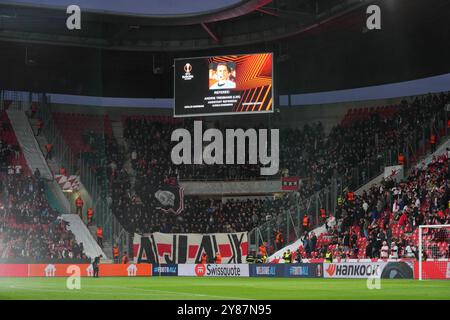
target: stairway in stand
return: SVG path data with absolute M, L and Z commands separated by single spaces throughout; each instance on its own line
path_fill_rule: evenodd
M 112 246 L 111 239 L 105 239 L 104 237 L 103 242 L 103 247 L 102 249 L 105 255 L 106 255 L 106 259 L 102 259 L 102 262 L 107 263 L 112 263 L 113 261 L 112 250 Z M 97 226 L 93 225 L 92 225 L 88 227 L 88 228 L 91 234 L 94 239 L 97 239 L 96 232 Z

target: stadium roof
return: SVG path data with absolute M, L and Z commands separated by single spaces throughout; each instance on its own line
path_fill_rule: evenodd
M 104 1 L 77 1 L 81 4 L 82 16 L 81 30 L 67 30 L 66 25 L 67 14 L 65 8 L 69 1 L 63 0 L 0 0 L 0 40 L 63 45 L 121 50 L 172 51 L 204 49 L 252 44 L 281 39 L 318 25 L 325 21 L 344 15 L 373 1 L 363 0 L 232 0 L 207 1 L 209 5 L 191 7 L 186 5 L 187 1 L 173 0 L 152 2 L 144 1 L 112 1 L 106 6 Z

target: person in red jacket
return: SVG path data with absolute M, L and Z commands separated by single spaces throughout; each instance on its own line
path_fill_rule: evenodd
M 275 238 L 276 250 L 277 250 L 281 249 L 284 245 L 284 241 L 283 236 L 280 230 L 276 230 Z
M 37 105 L 37 104 L 33 102 L 30 107 L 31 115 L 30 113 L 30 118 L 34 118 L 34 117 L 36 114 L 38 110 Z
M 303 218 L 303 222 L 302 223 L 304 230 L 309 230 L 309 218 L 307 214 L 305 214 Z
M 51 143 L 47 143 L 45 146 L 45 148 L 47 152 L 45 159 L 50 159 L 50 160 L 52 159 L 52 155 L 53 145 Z
M 113 248 L 113 260 L 115 264 L 118 264 L 119 262 L 119 260 L 120 256 L 119 258 L 120 253 L 119 248 L 117 244 L 115 244 Z
M 405 163 L 405 158 L 403 154 L 403 153 L 400 152 L 398 156 L 398 164 L 400 165 L 404 165 Z
M 201 262 L 202 264 L 206 264 L 207 262 L 207 256 L 205 252 L 204 252 L 201 257 Z
M 265 245 L 263 244 L 261 244 L 259 248 L 259 254 L 260 252 L 261 256 L 265 256 L 267 255 L 267 251 Z
M 433 132 L 430 137 L 430 140 L 431 152 L 435 152 L 436 150 L 437 137 L 436 136 Z
M 68 175 L 67 174 L 65 169 L 62 165 L 59 170 L 59 174 L 64 176 Z
M 42 130 L 44 126 L 44 122 L 40 119 L 38 121 L 37 128 L 37 132 L 36 136 L 39 136 L 42 131 Z
M 406 211 L 404 211 L 402 215 L 401 215 L 399 219 L 399 223 L 397 224 L 403 228 L 405 228 L 408 220 L 408 217 Z
M 94 211 L 91 207 L 89 209 L 88 207 L 87 214 L 88 222 L 88 226 L 92 225 L 93 221 Z
M 127 252 L 124 252 L 122 258 L 122 264 L 128 264 L 129 260 L 128 257 Z
M 325 222 L 327 218 L 326 211 L 324 208 L 320 208 L 320 216 L 322 220 L 322 222 Z
M 222 262 L 222 257 L 220 253 L 221 252 L 217 252 L 215 258 L 215 263 L 217 264 L 221 264 Z
M 96 233 L 97 237 L 97 241 L 100 247 L 103 248 L 103 230 L 101 226 L 97 226 L 97 230 Z

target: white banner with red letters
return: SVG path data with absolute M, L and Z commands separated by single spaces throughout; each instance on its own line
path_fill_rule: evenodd
M 73 175 L 68 176 L 64 175 L 55 175 L 55 180 L 60 186 L 63 191 L 70 191 L 77 190 L 81 187 L 80 186 L 79 176 Z
M 139 235 L 135 233 L 133 244 L 135 262 L 143 263 L 162 264 L 199 264 L 202 260 L 202 254 L 206 252 L 207 258 L 207 263 L 212 263 L 217 252 L 220 252 L 222 259 L 222 264 L 236 264 L 245 263 L 248 253 L 248 245 L 247 232 L 240 232 L 236 233 L 195 234 L 174 234 L 156 233 Z
M 385 179 L 389 178 L 395 181 L 400 181 L 404 179 L 404 166 L 402 165 L 398 165 L 394 166 L 391 166 L 385 167 L 384 172 L 384 177 Z

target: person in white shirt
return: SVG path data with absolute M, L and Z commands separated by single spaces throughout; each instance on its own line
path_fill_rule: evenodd
M 415 205 L 415 207 L 420 208 L 420 205 L 421 203 L 419 198 L 416 198 Z
M 392 242 L 391 245 L 391 253 L 389 257 L 391 259 L 398 259 L 398 248 L 395 242 Z
M 389 248 L 386 241 L 383 241 L 383 246 L 381 247 L 380 256 L 381 259 L 387 259 L 389 255 Z
M 415 256 L 413 251 L 410 245 L 408 244 L 405 249 L 405 258 L 414 258 Z
M 392 207 L 392 212 L 394 215 L 398 212 L 400 208 L 397 202 L 397 200 L 395 200 Z
M 236 83 L 230 80 L 229 79 L 231 72 L 230 67 L 225 63 L 218 63 L 216 69 L 216 77 L 218 81 L 213 85 L 209 88 L 210 90 L 225 89 L 231 89 L 236 88 Z
M 325 225 L 329 228 L 333 228 L 336 224 L 336 220 L 334 216 L 330 215 L 328 219 L 327 220 L 327 225 Z
M 364 202 L 362 206 L 363 209 L 366 214 L 369 207 L 368 203 L 365 201 Z

